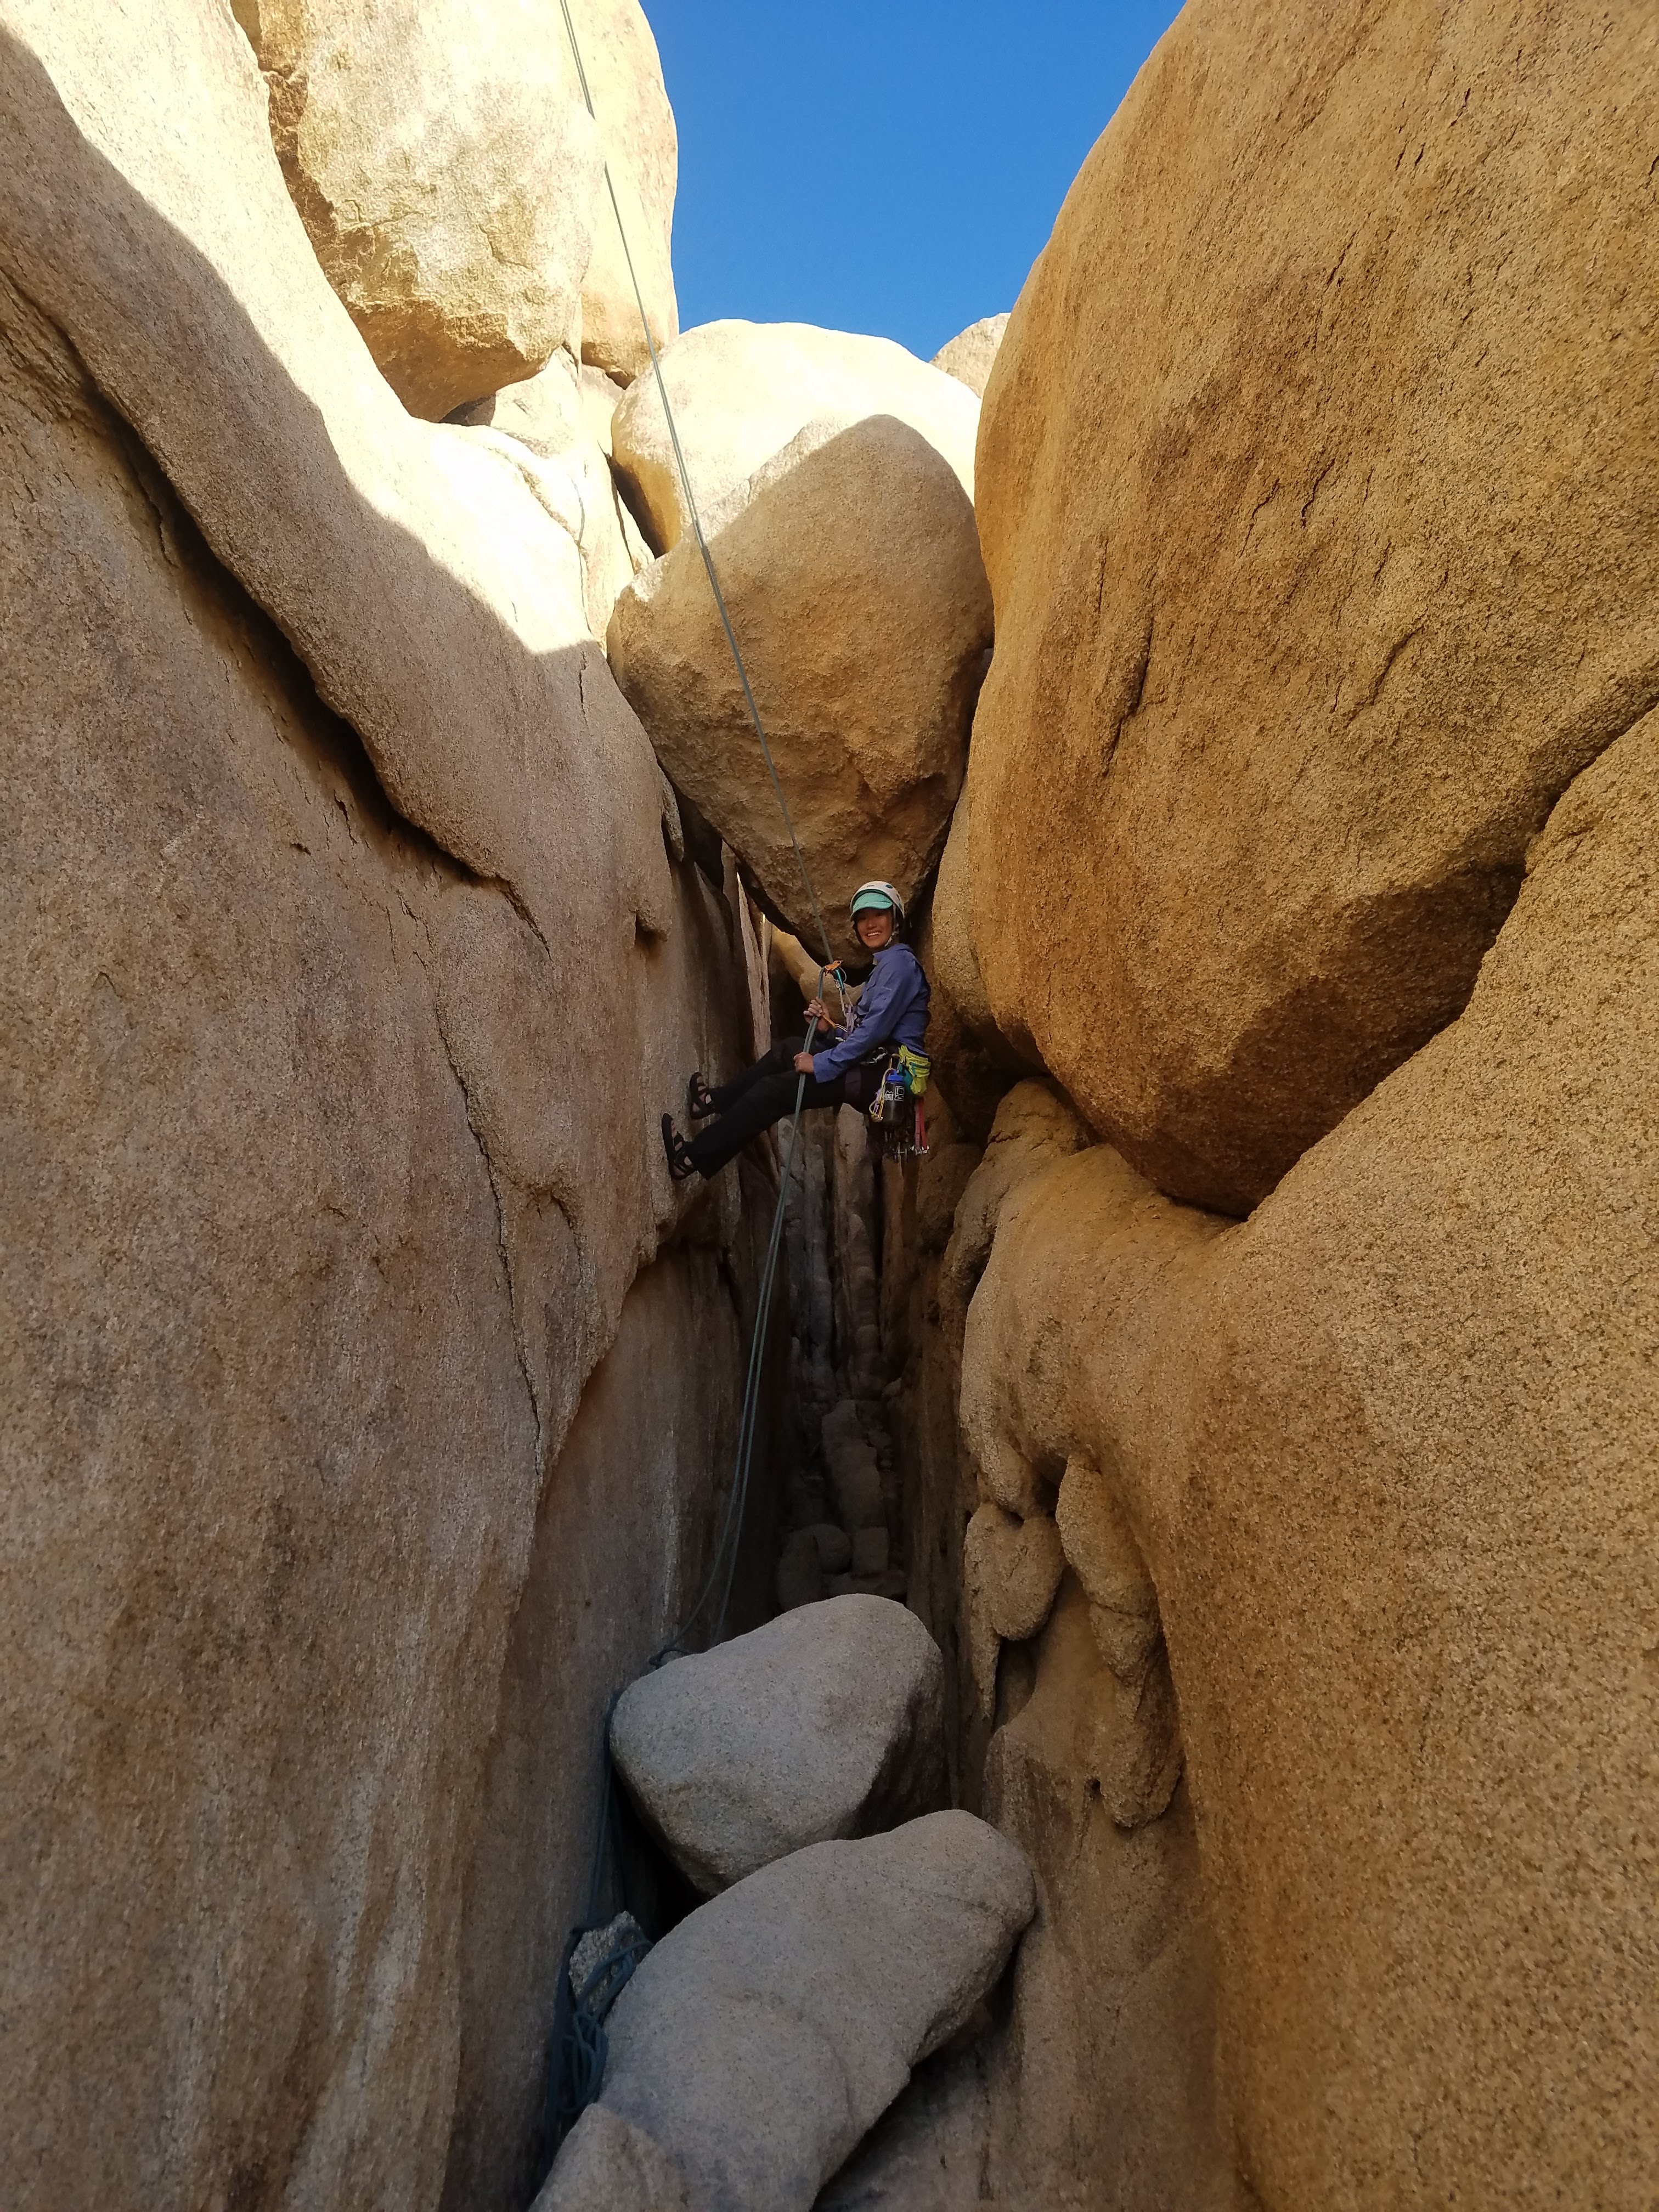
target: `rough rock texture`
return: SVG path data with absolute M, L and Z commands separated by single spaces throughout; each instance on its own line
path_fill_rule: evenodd
M 911 1577 L 908 1599 L 945 1654 L 945 1733 L 954 1801 L 975 1805 L 985 1739 L 963 1604 L 965 1529 L 978 1501 L 977 1471 L 961 1444 L 958 1419 L 963 1338 L 969 1301 L 988 1260 L 1000 1207 L 1022 1181 L 1089 1143 L 1088 1130 L 1050 1086 L 1028 1080 L 1007 1093 L 985 1148 L 960 1139 L 945 1101 L 937 1102 L 933 1154 L 912 1170 L 884 1171 L 884 1332 L 903 1375 L 895 1409 L 906 1474 L 903 1507 Z
M 962 1133 L 982 1144 L 988 1140 L 999 1103 L 1019 1077 L 1042 1073 L 1042 1062 L 1026 1030 L 1005 1036 L 994 1018 L 973 945 L 969 886 L 970 788 L 965 781 L 956 805 L 932 892 L 916 937 L 916 951 L 932 985 L 927 1039 L 935 1087 L 947 1097 Z
M 1065 1558 L 1075 1571 L 1091 1609 L 1091 1626 L 1100 1656 L 1123 1682 L 1137 1682 L 1162 1633 L 1156 1591 L 1112 1483 L 1084 1458 L 1068 1459 L 1057 1498 L 1055 1518 Z
M 661 1255 L 659 1330 L 698 1345 L 668 1410 L 715 1449 L 623 1510 L 662 1531 L 635 1570 L 660 1613 L 701 1565 L 734 1375 L 732 1291 L 753 1279 L 729 1218 L 670 1193 L 650 1117 L 688 1064 L 731 1069 L 752 1051 L 740 915 L 665 850 L 664 791 L 647 744 L 584 632 L 574 546 L 497 458 L 403 413 L 317 265 L 270 149 L 262 85 L 241 33 L 212 0 L 106 11 L 9 4 L 0 32 L 0 360 L 7 939 L 0 1097 L 5 1123 L 3 1563 L 0 1677 L 7 2008 L 0 2075 L 8 2206 L 436 2203 L 468 2020 L 461 1939 L 507 1906 L 478 1888 L 487 1758 L 541 1504 L 639 1271 Z M 567 1587 L 569 1682 L 527 1790 L 584 1792 L 617 1658 Z M 531 1863 L 553 1917 L 574 1912 L 587 1857 L 557 1838 Z
M 626 229 L 632 276 L 609 194 L 601 186 L 592 212 L 592 255 L 581 288 L 581 357 L 626 381 L 648 369 L 649 356 L 633 279 L 637 278 L 653 338 L 659 352 L 678 337 L 678 319 L 670 252 L 678 164 L 677 133 L 653 33 L 638 0 L 583 0 L 573 11 L 601 144 Z
M 605 1703 L 673 1631 L 698 1584 L 683 1567 L 704 1558 L 715 1536 L 705 1469 L 732 1465 L 757 1270 L 754 1240 L 765 1235 L 767 1192 L 757 1176 L 748 1188 L 735 1244 L 722 1255 L 711 1221 L 641 1274 L 624 1304 L 616 1341 L 590 1381 L 565 1446 L 542 1492 L 528 1566 L 507 1641 L 460 1935 L 461 2056 L 441 2204 L 447 2212 L 525 2203 L 545 2162 L 541 2137 L 548 2051 L 562 1947 L 570 1924 L 585 1911 L 603 1770 L 599 1749 Z M 763 1565 L 772 1536 L 766 1512 L 752 1513 L 734 1594 L 734 1619 L 744 1624 L 766 1613 Z M 720 1283 L 726 1266 L 743 1295 L 734 1299 Z
M 1017 1849 L 969 1814 L 949 1811 L 864 1841 L 823 1843 L 768 1867 L 692 1914 L 653 1949 L 611 2014 L 611 2052 L 602 2101 L 650 2136 L 688 2176 L 693 2212 L 807 2212 L 817 2191 L 905 2083 L 914 2065 L 964 2025 L 1000 1974 L 1035 1905 L 1030 1872 Z
M 1659 1580 L 1650 1441 L 1658 1420 L 1659 871 L 1650 830 L 1659 793 L 1659 715 L 1649 714 L 1571 784 L 1530 850 L 1527 880 L 1462 1014 L 1305 1157 L 1248 1225 L 1232 1228 L 1158 1199 L 1101 1147 L 1033 1178 L 1006 1206 L 969 1327 L 963 1412 L 975 1443 L 1042 1466 L 1084 1458 L 1110 1477 L 1155 1583 L 1176 1690 L 1219 1963 L 1222 2062 L 1246 2174 L 1263 2204 L 1358 2202 L 1645 2204 L 1659 2150 L 1654 2103 L 1638 2086 L 1659 2039 L 1650 1748 L 1659 1725 Z
M 993 1010 L 1011 1036 L 1024 1027 L 1091 1121 L 1167 1192 L 1243 1212 L 1384 1075 L 1458 1012 L 1517 887 L 1528 844 L 1567 781 L 1659 696 L 1659 386 L 1653 375 L 1651 97 L 1659 81 L 1659 24 L 1650 9 L 1549 13 L 1498 0 L 1448 9 L 1196 0 L 1160 44 L 1079 177 L 1018 306 L 988 392 L 978 453 L 978 516 L 997 605 L 998 653 L 976 720 L 970 777 L 973 935 Z M 1025 926 L 1033 908 L 1066 917 L 1065 937 Z M 1110 343 L 1078 344 L 1079 321 L 1112 332 Z
M 952 469 L 923 435 L 894 417 L 878 415 L 835 432 L 821 422 L 761 469 L 705 526 L 786 799 L 832 943 L 842 957 L 857 957 L 846 908 L 860 882 L 878 875 L 910 897 L 939 858 L 964 770 L 969 731 L 991 635 L 991 611 L 970 502 Z M 696 544 L 687 537 L 621 593 L 606 637 L 612 668 L 671 775 L 739 854 L 769 908 L 816 951 L 822 942 Z
M 517 468 L 535 497 L 578 544 L 581 558 L 584 608 L 589 633 L 602 642 L 617 596 L 652 557 L 614 480 L 600 427 L 609 437 L 605 395 L 617 388 L 561 349 L 537 376 L 507 387 L 455 415 L 456 422 L 494 434 L 483 442 Z M 605 386 L 595 398 L 594 384 Z
M 811 1540 L 822 1566 L 827 1574 L 845 1571 L 851 1565 L 854 1544 L 845 1530 L 833 1523 L 814 1524 L 805 1532 Z
M 1054 1520 L 1038 1511 L 1023 1520 L 988 1499 L 976 1508 L 963 1534 L 963 1601 L 969 1627 L 970 1658 L 983 1712 L 988 1717 L 994 1705 L 998 1657 L 1002 1640 L 1024 1641 L 1039 1632 L 1049 1614 L 1066 1564 Z
M 775 1580 L 775 1591 L 780 1612 L 823 1601 L 827 1594 L 825 1568 L 810 1529 L 793 1529 L 783 1545 Z
M 1005 1682 L 1002 1723 L 989 1741 L 984 1780 L 985 1812 L 1026 1854 L 1038 1876 L 1040 1912 L 1015 1961 L 1006 2029 L 992 2041 L 983 2060 L 987 2113 L 981 2188 L 1010 2212 L 1044 2212 L 1066 2203 L 1103 2212 L 1256 2212 L 1237 2175 L 1228 2112 L 1214 2064 L 1216 1980 L 1190 1803 L 1175 1767 L 1158 1777 L 1163 1792 L 1138 1820 L 1121 1819 L 1123 1793 L 1146 1788 L 1148 1735 L 1093 1647 L 1085 1605 L 1069 1581 L 1016 1686 Z M 1262 2204 L 1298 2201 L 1264 2195 Z
M 433 419 L 536 370 L 579 328 L 581 291 L 601 214 L 600 143 L 574 82 L 557 10 L 530 0 L 235 0 L 234 11 L 253 46 L 270 89 L 270 134 L 319 258 L 388 381 L 411 412 Z
M 879 1524 L 884 1517 L 881 1472 L 874 1449 L 865 1437 L 855 1401 L 842 1398 L 825 1415 L 821 1431 L 823 1456 L 830 1489 L 842 1526 L 849 1532 Z
M 944 2051 L 917 2067 L 911 2081 L 817 2199 L 815 2212 L 962 2212 L 962 2208 L 983 2203 L 988 2113 L 981 2051 L 973 2047 Z
M 1235 2203 L 1227 2124 L 1212 2068 L 1214 1983 L 1188 1797 L 1179 1785 L 1181 1747 L 1157 1629 L 1127 1681 L 1105 1664 L 1074 1560 L 1036 1636 L 976 1650 L 978 1618 L 963 1604 L 963 1530 L 978 1502 L 978 1470 L 957 1426 L 964 1319 L 1004 1211 L 1030 1181 L 1086 1146 L 1089 1133 L 1052 1086 L 1026 1080 L 1004 1097 L 987 1147 L 966 1141 L 941 1100 L 934 1155 L 914 1170 L 886 1170 L 883 1333 L 905 1362 L 898 1401 L 911 1599 L 946 1654 L 947 1746 L 957 1801 L 984 1811 L 1025 1850 L 1038 1883 L 1041 1911 L 1017 1957 L 1010 1998 L 970 2054 L 937 2062 L 938 2079 L 915 2082 L 828 2195 L 833 2204 L 901 2203 L 941 2212 L 983 2199 L 1017 2212 L 1074 2205 L 1101 2212 L 1164 2212 L 1173 2203 L 1217 2212 Z M 1020 1483 L 1041 1531 L 1052 1508 L 1064 1534 L 1073 1503 L 1091 1501 L 1087 1470 L 1044 1455 L 1036 1482 Z M 982 1711 L 971 1668 L 990 1657 L 995 1704 Z M 1026 1352 L 1040 1365 L 1047 1357 L 1039 1336 Z
M 1011 318 L 1006 312 L 975 322 L 952 338 L 933 356 L 932 365 L 957 378 L 978 397 L 983 396 L 993 365 Z
M 890 416 L 912 427 L 950 463 L 971 501 L 978 404 L 957 380 L 917 359 L 891 340 L 798 325 L 765 325 L 725 319 L 689 330 L 663 356 L 661 364 L 699 511 L 705 520 L 765 463 L 815 421 L 844 427 L 873 416 Z M 641 379 L 632 386 L 615 415 L 613 452 L 618 465 L 629 477 L 665 550 L 690 526 L 654 379 Z
M 663 1666 L 625 1690 L 611 1722 L 611 1743 L 618 1771 L 647 1821 L 698 1890 L 710 1895 L 792 1851 L 830 1838 L 866 1834 L 938 1804 L 944 1780 L 939 1650 L 920 1621 L 902 1606 L 872 1596 L 847 1595 L 799 1607 L 747 1635 Z
M 690 2212 L 686 2179 L 649 2136 L 602 2105 L 587 2108 L 571 2134 L 555 2169 L 536 2198 L 532 2212 Z

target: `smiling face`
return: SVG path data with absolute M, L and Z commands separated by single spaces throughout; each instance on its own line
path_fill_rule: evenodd
M 893 936 L 894 917 L 890 908 L 872 909 L 860 913 L 854 926 L 861 945 L 872 952 L 878 951 L 889 943 Z

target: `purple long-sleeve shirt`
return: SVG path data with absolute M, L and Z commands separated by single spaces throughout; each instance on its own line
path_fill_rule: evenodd
M 915 1051 L 922 1051 L 927 1022 L 931 988 L 913 951 L 902 942 L 888 944 L 875 954 L 872 975 L 860 996 L 847 1028 L 836 1042 L 813 1056 L 813 1074 L 819 1082 L 833 1079 L 886 1045 L 902 1044 Z

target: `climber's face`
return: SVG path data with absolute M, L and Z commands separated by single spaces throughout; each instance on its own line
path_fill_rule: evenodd
M 890 909 L 876 908 L 865 911 L 857 917 L 854 928 L 860 942 L 867 951 L 877 951 L 890 941 L 893 933 L 893 916 Z

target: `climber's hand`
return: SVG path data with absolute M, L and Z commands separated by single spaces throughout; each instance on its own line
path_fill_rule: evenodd
M 830 1018 L 823 1000 L 819 997 L 816 997 L 809 1002 L 805 1011 L 807 1019 L 815 1024 L 828 1025 Z
M 809 1054 L 802 1052 L 795 1055 L 793 1064 L 795 1072 L 810 1077 L 813 1072 L 813 1057 Z

